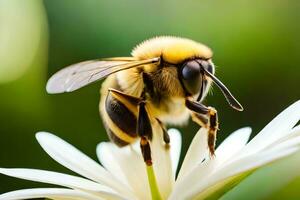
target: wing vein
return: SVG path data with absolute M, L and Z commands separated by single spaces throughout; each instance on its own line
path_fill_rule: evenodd
M 129 57 L 125 59 L 123 58 L 118 58 L 114 59 L 110 58 L 112 60 L 95 60 L 87 61 L 75 64 L 63 69 L 59 71 L 50 78 L 47 84 L 47 89 L 48 93 L 55 93 L 70 92 L 78 89 L 96 81 L 104 78 L 113 73 L 132 68 L 148 64 L 153 64 L 159 62 L 160 58 L 153 58 L 145 60 L 136 60 L 136 58 L 131 58 L 131 61 Z

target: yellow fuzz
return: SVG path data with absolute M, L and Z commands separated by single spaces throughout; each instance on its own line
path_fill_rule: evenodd
M 189 59 L 197 57 L 201 58 L 208 59 L 212 57 L 212 53 L 211 49 L 206 46 L 202 44 L 189 39 L 177 37 L 169 36 L 159 36 L 161 37 L 156 37 L 145 41 L 138 45 L 134 48 L 131 54 L 135 57 L 139 59 L 147 59 L 162 56 L 163 60 L 173 64 L 177 64 Z

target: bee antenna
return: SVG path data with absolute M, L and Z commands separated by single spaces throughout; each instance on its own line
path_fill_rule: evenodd
M 202 66 L 203 72 L 204 70 L 205 75 L 212 79 L 213 81 L 218 87 L 221 91 L 225 97 L 230 106 L 235 109 L 239 111 L 243 111 L 243 107 L 242 106 L 234 97 L 224 84 L 216 77 L 208 71 L 203 67 Z

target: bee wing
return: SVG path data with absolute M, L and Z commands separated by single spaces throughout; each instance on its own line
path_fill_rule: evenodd
M 133 58 L 132 59 L 125 57 L 123 58 L 111 58 L 100 60 L 93 60 L 77 63 L 63 69 L 54 74 L 48 81 L 47 84 L 46 89 L 48 93 L 56 93 L 71 92 L 87 85 L 94 82 L 102 79 L 113 73 L 135 67 L 147 64 L 155 63 L 159 63 L 159 58 L 153 58 L 145 60 L 137 60 Z

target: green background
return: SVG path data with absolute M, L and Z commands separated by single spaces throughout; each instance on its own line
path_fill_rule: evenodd
M 132 48 L 141 41 L 158 35 L 170 35 L 186 37 L 206 44 L 214 50 L 214 63 L 218 66 L 216 74 L 230 89 L 245 108 L 245 112 L 236 112 L 229 107 L 219 90 L 214 87 L 213 93 L 206 98 L 205 104 L 215 107 L 219 111 L 220 128 L 218 143 L 235 130 L 248 125 L 253 128 L 253 136 L 287 106 L 299 99 L 300 69 L 300 1 L 283 0 L 231 0 L 227 1 L 215 0 L 188 0 L 182 1 L 160 0 L 83 0 L 79 1 L 67 0 L 26 0 L 0 0 L 0 167 L 19 167 L 38 168 L 72 173 L 49 158 L 39 146 L 34 137 L 35 133 L 42 130 L 54 133 L 77 147 L 96 160 L 95 149 L 98 142 L 108 140 L 98 113 L 99 91 L 101 83 L 99 82 L 72 93 L 48 95 L 45 90 L 46 81 L 56 71 L 67 65 L 89 59 L 118 56 L 129 56 Z M 296 155 L 259 170 L 223 198 L 232 199 L 246 198 L 253 199 L 271 199 L 278 198 L 299 199 L 300 175 L 300 156 Z M 0 193 L 22 188 L 37 187 L 43 184 L 11 178 L 0 174 Z M 183 152 L 185 152 L 198 127 L 191 122 L 188 126 L 180 128 L 183 134 Z

